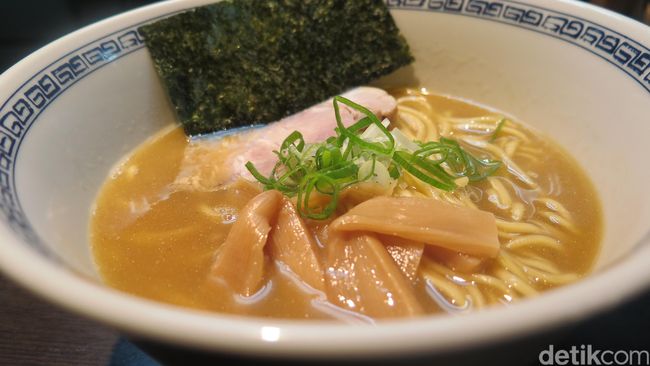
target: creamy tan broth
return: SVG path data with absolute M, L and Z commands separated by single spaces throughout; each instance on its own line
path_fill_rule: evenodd
M 189 142 L 179 127 L 160 132 L 128 155 L 110 174 L 99 194 L 91 218 L 91 240 L 94 257 L 101 276 L 109 286 L 146 298 L 182 306 L 219 312 L 281 318 L 348 318 L 344 313 L 325 301 L 325 296 L 303 285 L 277 267 L 267 257 L 264 288 L 250 298 L 238 296 L 210 278 L 210 268 L 240 209 L 262 189 L 257 184 L 238 181 L 227 188 L 202 191 L 175 184 Z M 602 229 L 601 208 L 594 188 L 578 164 L 556 144 L 518 123 L 508 120 L 492 143 L 503 151 L 513 152 L 510 158 L 518 167 L 537 182 L 538 187 L 533 189 L 515 178 L 504 168 L 499 169 L 492 181 L 481 181 L 466 189 L 477 208 L 491 212 L 501 221 L 499 238 L 505 258 L 522 265 L 511 272 L 526 280 L 524 285 L 503 272 L 507 267 L 499 258 L 484 260 L 480 266 L 468 272 L 449 258 L 455 255 L 427 247 L 413 285 L 417 299 L 426 313 L 467 310 L 497 303 L 507 303 L 577 279 L 589 271 L 598 253 Z M 455 118 L 500 115 L 456 99 L 424 93 L 417 89 L 400 89 L 391 92 L 399 101 L 395 125 L 406 132 L 415 125 L 408 114 L 413 109 L 431 117 L 439 133 L 451 138 L 464 136 L 463 127 L 440 124 L 441 116 Z M 509 192 L 511 204 L 504 206 L 495 190 L 495 185 Z M 563 210 L 559 210 L 552 202 L 559 202 L 570 214 L 570 227 L 563 226 Z M 204 161 L 207 174 L 219 174 L 219 167 Z M 307 221 L 307 225 L 317 234 L 323 222 Z M 462 201 L 464 196 L 443 194 L 441 199 Z M 407 184 L 401 187 L 404 196 L 418 189 Z M 325 250 L 320 240 L 317 253 L 322 263 Z M 527 244 L 517 239 L 542 240 L 542 244 Z M 542 267 L 550 280 L 535 275 Z M 490 278 L 505 278 L 498 283 L 488 284 Z M 508 222 L 532 225 L 513 228 Z M 512 143 L 517 138 L 526 143 Z M 553 242 L 562 244 L 559 250 Z M 506 248 L 514 242 L 515 248 Z

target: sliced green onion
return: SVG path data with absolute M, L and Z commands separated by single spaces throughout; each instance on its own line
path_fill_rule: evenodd
M 293 131 L 283 142 L 280 148 L 280 151 L 283 151 L 287 149 L 291 146 L 295 146 L 298 151 L 301 153 L 305 145 L 305 142 L 302 134 L 298 131 Z M 298 145 L 295 144 L 296 141 L 298 141 Z
M 455 183 L 449 184 L 441 181 L 430 175 L 426 174 L 419 169 L 411 163 L 413 156 L 405 152 L 401 151 L 397 151 L 393 156 L 393 160 L 398 164 L 405 170 L 415 177 L 424 182 L 430 185 L 443 190 L 450 191 L 456 188 Z
M 250 161 L 245 166 L 254 178 L 260 182 L 266 190 L 275 189 L 290 197 L 296 197 L 298 212 L 305 218 L 320 220 L 327 218 L 336 211 L 340 192 L 347 187 L 371 179 L 376 175 L 377 164 L 381 164 L 391 179 L 399 179 L 405 171 L 425 183 L 442 190 L 451 191 L 457 188 L 455 180 L 461 177 L 466 177 L 472 182 L 480 180 L 494 173 L 501 165 L 500 161 L 475 158 L 455 140 L 443 137 L 439 140 L 423 143 L 415 142 L 419 147 L 418 151 L 410 152 L 396 149 L 396 144 L 393 135 L 372 112 L 366 108 L 338 95 L 333 101 L 337 126 L 335 130 L 336 135 L 316 144 L 307 144 L 299 131 L 292 132 L 282 143 L 279 150 L 274 152 L 279 158 L 268 177 L 262 175 Z M 339 102 L 362 113 L 364 117 L 349 127 L 345 127 L 342 121 Z M 382 133 L 384 142 L 368 141 L 361 137 L 364 130 L 374 124 Z M 312 207 L 310 203 L 315 192 L 329 201 L 322 207 Z M 369 171 L 360 176 L 359 171 L 362 164 L 367 164 L 372 161 Z M 504 118 L 496 128 L 493 138 L 503 125 Z
M 498 134 L 506 123 L 506 119 L 504 118 L 502 118 L 497 124 L 497 125 L 489 141 L 490 142 L 494 141 L 497 137 Z
M 336 210 L 340 188 L 334 180 L 324 175 L 316 174 L 307 176 L 303 189 L 298 192 L 298 201 L 297 208 L 300 215 L 310 219 L 321 220 L 326 219 Z M 328 195 L 330 196 L 330 200 L 327 205 L 319 210 L 309 206 L 309 203 L 313 190 L 320 184 L 330 185 L 331 190 Z
M 395 147 L 395 142 L 393 136 L 375 115 L 368 109 L 346 98 L 339 96 L 333 97 L 333 102 L 336 120 L 339 133 L 353 143 L 366 150 L 374 151 L 380 154 L 389 155 L 393 154 Z M 374 143 L 363 140 L 358 135 L 351 131 L 343 125 L 338 103 L 344 104 L 361 112 L 384 133 L 388 140 L 388 145 L 386 146 L 380 143 Z

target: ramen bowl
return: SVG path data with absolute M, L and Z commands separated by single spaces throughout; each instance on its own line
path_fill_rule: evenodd
M 574 1 L 489 1 L 467 0 L 415 1 L 387 1 L 396 21 L 411 47 L 417 62 L 377 82 L 381 86 L 420 85 L 436 93 L 450 95 L 504 111 L 554 139 L 578 160 L 594 183 L 602 202 L 605 225 L 602 246 L 593 273 L 576 283 L 509 306 L 499 306 L 461 316 L 438 315 L 412 320 L 395 320 L 363 325 L 253 318 L 198 311 L 155 302 L 117 291 L 103 285 L 93 262 L 89 246 L 88 224 L 93 202 L 111 167 L 123 156 L 154 133 L 176 120 L 137 28 L 144 24 L 208 2 L 204 1 L 170 1 L 138 9 L 95 24 L 71 34 L 30 55 L 0 76 L 0 111 L 0 267 L 11 279 L 55 304 L 118 329 L 136 337 L 199 350 L 263 356 L 302 357 L 360 357 L 397 356 L 466 350 L 540 333 L 590 317 L 621 304 L 650 286 L 650 174 L 643 159 L 650 154 L 650 28 L 630 19 Z

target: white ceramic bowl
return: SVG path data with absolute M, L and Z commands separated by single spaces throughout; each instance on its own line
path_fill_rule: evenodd
M 505 308 L 498 307 L 464 316 L 433 316 L 423 319 L 385 322 L 372 327 L 249 318 L 195 311 L 145 300 L 103 286 L 95 270 L 88 246 L 88 221 L 91 204 L 110 167 L 127 152 L 174 119 L 137 29 L 139 25 L 207 1 L 168 1 L 114 17 L 75 32 L 34 53 L 0 76 L 0 206 L 3 214 L 0 229 L 0 265 L 3 271 L 23 286 L 57 304 L 141 337 L 202 349 L 264 355 L 303 356 L 382 355 L 467 348 L 537 332 L 578 320 L 619 304 L 650 285 L 650 180 L 647 159 L 650 153 L 650 28 L 634 21 L 575 1 L 388 0 L 395 18 L 412 47 L 417 60 L 413 67 L 381 82 L 391 85 L 411 79 L 436 92 L 458 96 L 508 112 L 555 138 L 579 160 L 594 181 L 603 204 L 606 224 L 603 246 L 594 274 L 578 283 Z

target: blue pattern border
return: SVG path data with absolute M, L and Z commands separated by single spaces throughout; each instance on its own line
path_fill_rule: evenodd
M 631 77 L 650 93 L 650 49 L 642 44 L 609 28 L 579 17 L 533 5 L 511 0 L 488 1 L 484 0 L 386 0 L 387 5 L 392 8 L 419 11 L 429 11 L 466 16 L 483 19 L 530 30 L 568 42 L 584 49 L 616 66 Z
M 86 44 L 66 54 L 39 71 L 22 84 L 0 107 L 0 211 L 4 221 L 8 223 L 12 230 L 24 238 L 37 249 L 48 256 L 52 256 L 34 230 L 25 215 L 16 189 L 16 163 L 20 148 L 28 132 L 43 111 L 58 97 L 80 80 L 107 65 L 146 46 L 138 29 L 141 25 L 181 12 L 175 11 L 121 29 Z
M 53 101 L 78 81 L 105 66 L 144 47 L 143 40 L 137 29 L 140 25 L 184 11 L 180 10 L 153 18 L 116 31 L 70 52 L 50 64 L 23 83 L 0 107 L 0 210 L 4 219 L 16 233 L 22 236 L 39 251 L 51 256 L 28 221 L 22 208 L 16 189 L 15 174 L 17 157 L 22 143 L 39 116 Z M 474 17 L 519 27 L 557 38 L 578 46 L 604 59 L 619 68 L 650 92 L 650 49 L 636 41 L 613 30 L 582 18 L 540 7 L 509 0 L 385 0 L 390 8 L 396 9 L 439 12 Z

